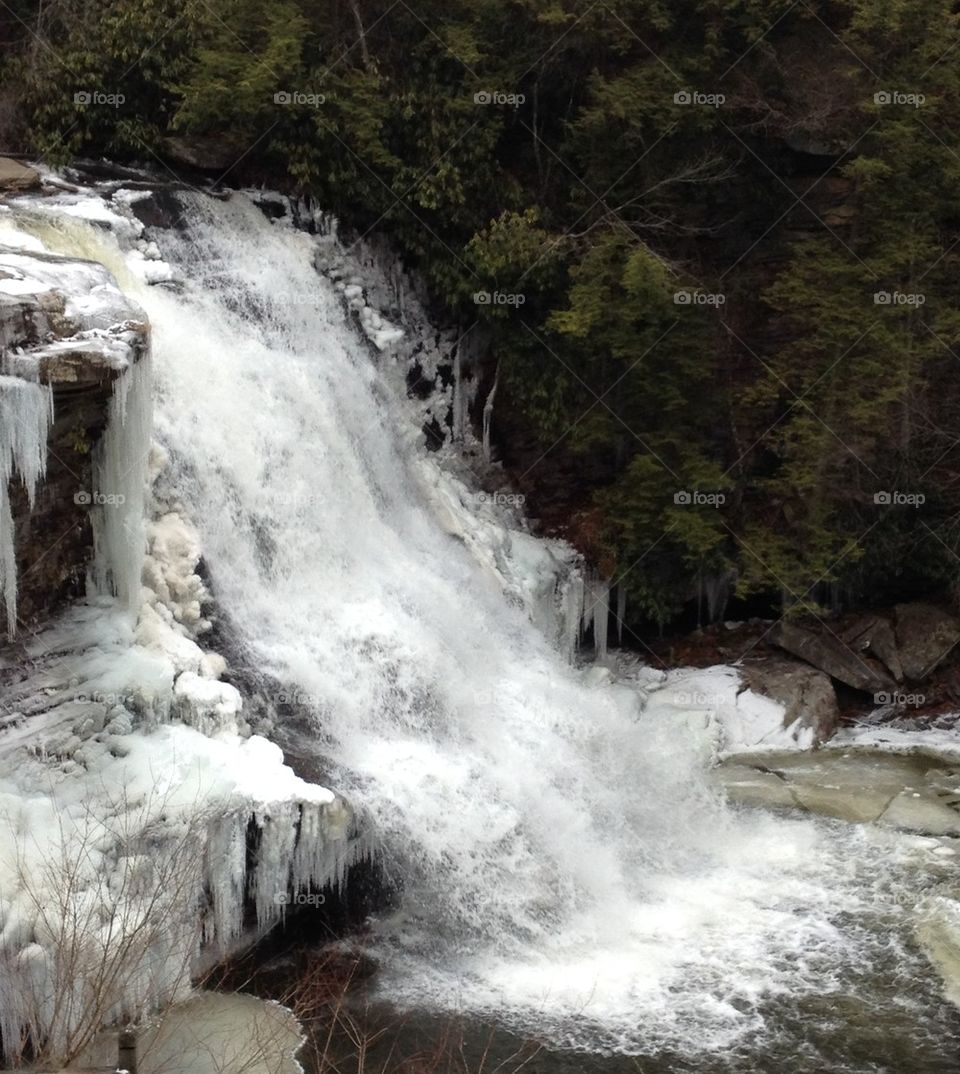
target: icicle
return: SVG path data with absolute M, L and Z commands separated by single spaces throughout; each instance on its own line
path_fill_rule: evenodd
M 49 387 L 15 377 L 0 375 L 0 591 L 6 610 L 8 635 L 15 635 L 17 595 L 17 584 L 13 525 L 8 486 L 15 473 L 19 475 L 26 489 L 31 509 L 35 502 L 36 488 L 46 469 L 48 436 L 53 417 L 53 392 Z
M 6 481 L 0 481 L 0 596 L 6 609 L 8 634 L 12 638 L 15 633 L 16 624 L 17 580 L 13 525 Z
M 610 582 L 592 575 L 584 581 L 584 590 L 583 611 L 581 619 L 581 636 L 593 627 L 595 654 L 595 660 L 600 663 L 606 658 L 608 647 L 608 623 L 610 607 Z
M 606 659 L 608 646 L 609 599 L 610 587 L 608 581 L 600 579 L 594 583 L 592 595 L 595 602 L 595 609 L 593 619 L 593 623 L 595 646 L 595 662 L 602 662 Z
M 617 609 L 616 613 L 617 623 L 618 645 L 622 645 L 623 640 L 622 636 L 627 607 L 627 591 L 624 583 L 622 580 L 617 583 Z
M 206 880 L 213 907 L 213 927 L 205 929 L 204 940 L 209 941 L 215 938 L 222 946 L 239 936 L 243 930 L 246 863 L 246 816 L 234 814 L 218 818 L 209 831 L 206 858 Z
M 149 356 L 145 354 L 135 366 L 124 373 L 116 385 L 109 407 L 107 428 L 96 450 L 94 461 L 95 489 L 91 492 L 95 559 L 93 571 L 94 588 L 98 593 L 115 595 L 133 612 L 139 607 L 141 573 L 145 551 L 144 508 L 147 463 L 152 427 L 152 376 Z
M 579 570 L 573 570 L 567 578 L 562 592 L 562 632 L 560 642 L 561 649 L 570 665 L 575 662 L 581 631 L 581 626 L 584 615 L 584 583 L 582 575 Z
M 291 872 L 291 880 L 294 893 L 310 889 L 317 889 L 330 885 L 338 889 L 343 885 L 349 867 L 369 852 L 366 843 L 349 840 L 349 830 L 353 817 L 340 799 L 330 803 L 306 803 L 301 806 L 300 827 Z
M 705 582 L 707 601 L 707 612 L 709 622 L 714 623 L 723 617 L 730 594 L 734 577 L 729 573 L 708 576 Z
M 491 460 L 491 430 L 494 402 L 499 382 L 500 366 L 498 362 L 492 387 L 485 402 L 483 412 L 482 445 L 483 460 L 489 464 Z
M 258 925 L 262 928 L 277 919 L 291 894 L 293 857 L 297 838 L 297 823 L 299 816 L 299 808 L 296 802 L 281 802 L 256 815 L 256 821 L 260 830 L 260 838 L 251 887 L 256 909 Z
M 464 417 L 465 403 L 463 383 L 461 347 L 458 345 L 454 361 L 453 373 L 454 377 L 452 411 L 452 436 L 453 442 L 458 443 L 463 442 L 465 422 Z

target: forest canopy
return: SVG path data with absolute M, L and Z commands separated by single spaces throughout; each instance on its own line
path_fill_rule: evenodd
M 169 169 L 189 157 L 222 185 L 259 182 L 309 197 L 356 232 L 385 232 L 426 282 L 440 315 L 483 339 L 489 368 L 499 370 L 494 442 L 508 472 L 546 527 L 573 540 L 602 574 L 625 585 L 634 624 L 669 623 L 704 590 L 715 596 L 704 615 L 722 615 L 725 595 L 795 610 L 886 600 L 954 586 L 960 561 L 960 493 L 957 482 L 960 369 L 960 30 L 954 4 L 939 0 L 800 2 L 773 0 L 99 0 L 82 4 L 9 0 L 1 7 L 3 147 L 55 165 L 93 155 Z

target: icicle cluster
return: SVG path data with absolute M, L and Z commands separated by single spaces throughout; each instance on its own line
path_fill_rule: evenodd
M 594 575 L 585 575 L 580 568 L 574 568 L 559 582 L 557 594 L 557 647 L 570 663 L 575 662 L 582 637 L 592 626 L 594 642 L 594 660 L 602 663 L 608 655 L 609 639 L 609 621 L 612 593 L 616 598 L 617 642 L 622 642 L 623 623 L 626 612 L 626 589 L 622 583 L 612 586 L 610 580 Z
M 117 596 L 130 611 L 137 611 L 140 601 L 140 583 L 146 544 L 144 524 L 146 477 L 152 430 L 152 369 L 149 355 L 144 355 L 136 365 L 126 371 L 116 383 L 109 407 L 107 428 L 97 447 L 94 459 L 94 475 L 98 487 L 94 490 L 92 519 L 94 539 L 93 585 L 97 593 Z
M 0 597 L 6 609 L 7 627 L 10 636 L 15 635 L 17 600 L 17 582 L 12 514 L 9 499 L 9 484 L 15 473 L 19 475 L 27 491 L 31 508 L 34 503 L 37 485 L 45 473 L 48 435 L 53 418 L 53 393 L 49 387 L 15 377 L 0 375 Z
M 606 658 L 608 645 L 608 633 L 610 581 L 595 576 L 586 578 L 584 585 L 584 607 L 582 621 L 582 631 L 584 632 L 592 626 L 593 630 L 596 662 L 601 662 Z
M 256 908 L 258 932 L 273 926 L 303 893 L 329 887 L 340 890 L 350 867 L 371 854 L 368 839 L 351 835 L 351 814 L 340 798 L 329 802 L 283 801 L 262 807 L 251 816 L 243 811 L 218 818 L 211 826 L 208 838 L 206 881 L 211 898 L 211 908 L 204 930 L 204 942 L 214 942 L 224 951 L 243 934 L 245 897 L 247 892 Z M 248 869 L 247 849 L 248 827 L 251 819 L 255 826 L 256 854 Z

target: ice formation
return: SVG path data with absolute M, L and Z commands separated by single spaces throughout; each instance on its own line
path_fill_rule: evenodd
M 89 600 L 22 644 L 28 673 L 10 676 L 0 699 L 0 1037 L 9 1061 L 38 1041 L 60 1059 L 76 1054 L 105 1021 L 135 1019 L 190 992 L 192 975 L 251 936 L 244 931 L 248 905 L 254 905 L 259 932 L 279 921 L 295 892 L 342 883 L 348 866 L 369 851 L 348 809 L 331 791 L 296 777 L 276 745 L 248 731 L 237 688 L 219 680 L 226 662 L 199 644 L 209 626 L 202 609 L 210 597 L 197 571 L 201 551 L 197 533 L 175 508 L 150 491 L 168 461 L 152 444 L 150 356 L 122 353 L 104 433 L 94 453 L 94 489 L 89 492 L 95 544 Z M 5 374 L 0 377 L 0 583 L 12 624 L 16 591 L 7 484 L 22 480 L 31 500 L 43 475 L 53 398 L 49 387 Z M 105 339 L 122 337 L 122 326 L 109 324 L 110 303 L 100 298 L 104 268 L 83 263 L 73 274 L 62 259 L 49 259 L 75 290 L 67 299 Z M 13 357 L 27 375 L 35 375 L 47 345 Z M 15 232 L 21 248 L 42 252 L 40 241 Z M 113 219 L 94 207 L 75 216 Z
M 141 591 L 140 581 L 145 549 L 144 531 L 146 478 L 152 431 L 152 380 L 150 355 L 144 355 L 136 365 L 124 371 L 116 383 L 109 406 L 107 427 L 96 448 L 94 463 L 94 472 L 97 488 L 93 490 L 94 584 L 97 592 L 116 596 L 131 612 L 139 611 Z
M 50 388 L 14 376 L 0 375 L 0 597 L 5 607 L 8 633 L 12 637 L 16 634 L 17 580 L 13 525 L 9 495 L 9 483 L 17 476 L 22 481 L 32 507 L 38 484 L 46 469 L 48 431 L 53 419 L 53 396 Z

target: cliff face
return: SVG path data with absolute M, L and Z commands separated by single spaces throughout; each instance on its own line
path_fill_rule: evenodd
M 105 428 L 115 380 L 146 353 L 150 343 L 144 312 L 122 294 L 109 272 L 99 263 L 44 254 L 31 236 L 13 226 L 0 226 L 0 396 L 8 403 L 1 411 L 6 428 L 0 428 L 0 476 L 7 474 L 10 519 L 0 523 L 0 553 L 6 548 L 8 576 L 11 539 L 16 575 L 15 622 L 21 630 L 70 599 L 83 593 L 93 546 L 91 513 L 112 491 L 97 488 L 94 470 L 95 448 Z M 45 445 L 36 445 L 40 474 L 34 490 L 16 455 L 27 450 L 24 403 L 30 392 L 52 393 L 52 416 Z M 0 225 L 12 223 L 11 202 L 0 192 Z M 0 640 L 8 635 L 12 612 L 9 598 L 0 627 Z M 9 200 L 20 191 L 7 189 Z

